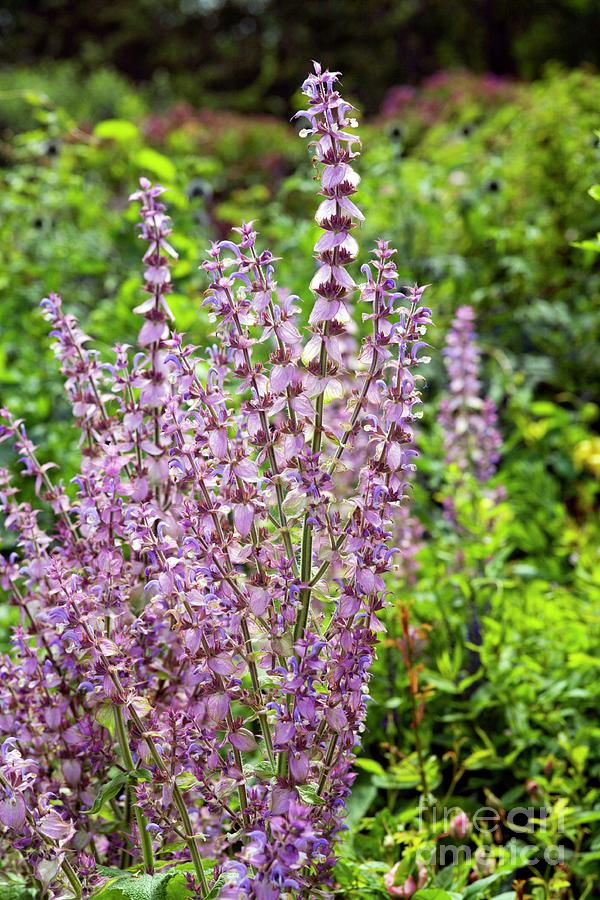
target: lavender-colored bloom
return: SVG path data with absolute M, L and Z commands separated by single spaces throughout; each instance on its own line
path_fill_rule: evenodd
M 0 504 L 8 527 L 16 534 L 17 553 L 0 561 L 0 579 L 21 613 L 10 655 L 0 660 L 0 821 L 4 827 L 0 840 L 19 850 L 44 880 L 80 881 L 85 892 L 99 884 L 93 860 L 121 869 L 138 863 L 151 872 L 157 848 L 180 841 L 168 861 L 191 861 L 190 888 L 203 897 L 222 871 L 228 881 L 222 896 L 274 898 L 285 892 L 325 896 L 332 882 L 336 837 L 344 826 L 345 806 L 355 777 L 351 767 L 365 726 L 368 685 L 385 603 L 385 576 L 401 568 L 407 547 L 395 536 L 406 524 L 409 485 L 417 455 L 413 437 L 421 400 L 418 375 L 432 312 L 422 304 L 423 288 L 398 289 L 393 247 L 379 240 L 359 286 L 350 271 L 359 251 L 353 232 L 363 216 L 351 198 L 357 190 L 355 121 L 337 89 L 337 76 L 316 65 L 304 84 L 309 126 L 321 183 L 312 310 L 306 336 L 299 326 L 300 301 L 277 284 L 277 262 L 250 221 L 210 247 L 203 267 L 209 283 L 203 304 L 215 326 L 214 343 L 208 352 L 189 346 L 174 329 L 167 299 L 170 289 L 171 227 L 160 187 L 144 179 L 131 199 L 141 205 L 145 299 L 135 311 L 143 318 L 137 352 L 122 344 L 103 362 L 87 349 L 88 339 L 54 294 L 43 303 L 81 436 L 82 460 L 71 500 L 22 427 L 5 409 L 0 413 L 0 440 L 12 440 L 41 503 L 50 503 L 56 524 L 44 531 L 38 509 L 21 502 L 6 473 L 0 470 Z M 94 801 L 116 770 L 137 772 L 117 785 L 109 829 Z M 371 332 L 358 349 L 351 317 L 353 303 L 359 303 Z M 218 861 L 208 878 L 201 857 Z
M 7 792 L 4 798 L 0 802 L 0 822 L 7 828 L 17 833 L 21 831 L 26 821 L 26 808 L 25 801 L 20 793 L 11 792 Z
M 447 463 L 456 464 L 462 473 L 470 472 L 482 483 L 487 481 L 494 475 L 499 460 L 502 440 L 496 426 L 497 420 L 496 406 L 491 398 L 481 398 L 480 352 L 475 331 L 475 313 L 471 306 L 462 306 L 457 311 L 447 336 L 443 353 L 449 381 L 447 395 L 440 404 L 440 420 L 444 430 Z

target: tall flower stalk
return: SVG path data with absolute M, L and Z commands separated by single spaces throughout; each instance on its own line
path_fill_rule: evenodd
M 315 162 L 321 165 L 321 192 L 324 198 L 316 212 L 316 220 L 323 232 L 314 247 L 318 268 L 309 286 L 316 299 L 309 320 L 312 335 L 302 355 L 317 382 L 311 453 L 316 459 L 320 458 L 323 436 L 323 414 L 325 391 L 342 363 L 340 340 L 349 319 L 348 301 L 357 286 L 346 268 L 358 256 L 358 244 L 351 231 L 365 218 L 350 198 L 356 191 L 359 179 L 349 162 L 359 154 L 352 149 L 359 141 L 353 130 L 358 124 L 350 115 L 352 109 L 335 88 L 338 73 L 323 72 L 317 63 L 314 72 L 304 81 L 303 90 L 309 101 L 308 109 L 296 114 L 308 119 L 311 126 L 302 130 L 302 136 L 311 136 L 315 152 Z M 294 635 L 296 640 L 303 638 L 307 623 L 310 602 L 313 561 L 313 531 L 318 518 L 307 508 L 302 532 L 300 612 L 296 620 Z
M 119 344 L 111 361 L 102 361 L 88 348 L 89 340 L 55 294 L 43 302 L 82 439 L 82 462 L 72 499 L 7 409 L 3 411 L 0 438 L 14 442 L 41 502 L 51 504 L 56 525 L 44 531 L 37 510 L 19 500 L 6 472 L 0 480 L 0 500 L 17 547 L 0 565 L 2 582 L 22 614 L 0 687 L 0 732 L 7 762 L 0 762 L 0 837 L 14 866 L 19 853 L 40 882 L 60 878 L 72 893 L 89 896 L 102 881 L 101 865 L 142 867 L 148 875 L 181 870 L 198 897 L 327 896 L 331 891 L 336 842 L 354 777 L 351 765 L 365 725 L 370 670 L 386 603 L 386 578 L 403 564 L 393 536 L 409 500 L 409 479 L 415 464 L 414 427 L 421 401 L 418 376 L 431 314 L 418 287 L 398 289 L 394 248 L 379 240 L 357 286 L 349 270 L 359 254 L 354 232 L 363 217 L 351 198 L 359 182 L 351 164 L 357 155 L 356 122 L 337 88 L 337 76 L 316 65 L 304 84 L 310 135 L 321 183 L 313 299 L 306 338 L 297 323 L 301 300 L 278 289 L 276 260 L 249 221 L 209 248 L 203 267 L 209 283 L 203 302 L 215 327 L 215 342 L 207 352 L 186 344 L 175 330 L 167 299 L 171 286 L 171 227 L 160 186 L 143 179 L 131 201 L 140 204 L 146 298 L 135 310 L 143 319 L 136 353 Z M 362 309 L 366 335 L 355 360 L 349 358 L 352 303 Z M 19 790 L 29 798 L 29 819 L 20 814 Z M 341 410 L 334 423 L 328 412 L 329 403 Z M 51 810 L 52 835 L 42 837 Z
M 490 398 L 483 398 L 480 377 L 481 355 L 475 331 L 475 312 L 471 306 L 462 306 L 457 309 L 446 339 L 443 355 L 448 377 L 448 391 L 440 405 L 440 420 L 443 427 L 447 463 L 456 465 L 461 473 L 470 473 L 481 483 L 488 481 L 495 473 L 499 459 L 502 440 L 497 427 L 497 412 L 495 402 Z

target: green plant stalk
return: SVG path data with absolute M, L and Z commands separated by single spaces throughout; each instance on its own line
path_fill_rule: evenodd
M 323 771 L 320 778 L 317 790 L 318 795 L 320 796 L 324 790 L 333 760 L 338 740 L 338 734 L 333 734 L 330 740 L 323 766 Z
M 209 888 L 203 866 L 201 857 L 194 837 L 192 833 L 192 826 L 182 794 L 178 785 L 174 782 L 173 791 L 174 800 L 179 812 L 185 830 L 186 842 L 192 858 L 193 865 L 205 895 L 209 894 Z
M 131 793 L 128 789 L 125 796 L 124 815 L 124 821 L 127 826 L 129 826 L 131 819 L 132 806 L 131 805 Z M 133 861 L 131 853 L 125 846 L 121 851 L 120 866 L 123 870 L 131 866 Z
M 309 520 L 309 511 L 307 510 L 304 517 L 301 546 L 300 580 L 304 586 L 300 592 L 300 607 L 294 627 L 293 639 L 295 643 L 303 637 L 307 626 L 313 585 L 312 580 L 313 528 Z M 324 391 L 316 399 L 314 430 L 311 449 L 313 453 L 317 453 L 321 450 L 322 438 L 322 429 L 324 398 Z M 328 354 L 323 340 L 320 353 L 320 369 L 322 378 L 326 375 Z M 279 758 L 278 765 L 278 774 L 283 777 L 287 772 L 288 762 L 287 753 L 282 753 Z M 326 334 L 327 325 L 323 333 Z
M 259 723 L 265 744 L 269 760 L 272 766 L 275 767 L 275 759 L 270 728 L 267 715 L 264 711 L 259 709 L 258 714 Z M 250 657 L 247 661 L 254 693 L 258 699 L 262 694 L 262 690 L 260 686 L 258 671 L 255 661 Z M 246 620 L 242 617 L 240 623 L 242 633 L 248 654 L 253 654 L 253 647 L 251 637 Z
M 419 772 L 421 780 L 421 786 L 424 794 L 429 795 L 429 789 L 426 771 L 424 754 L 422 745 L 421 738 L 418 714 L 418 709 L 416 696 L 411 689 L 409 683 L 409 692 L 411 700 L 411 710 L 413 719 L 414 727 L 415 746 L 417 754 Z M 412 653 L 409 648 L 408 652 L 409 656 L 410 665 L 411 669 L 413 665 Z M 408 673 L 410 680 L 410 669 Z
M 305 586 L 300 593 L 300 610 L 294 627 L 294 643 L 303 637 L 308 621 L 312 588 L 311 584 L 313 539 L 313 525 L 308 521 L 310 516 L 307 510 L 304 518 L 301 548 L 301 564 L 300 573 L 301 581 Z M 324 397 L 324 392 L 321 392 L 316 400 L 314 429 L 311 448 L 312 454 L 319 454 L 322 444 L 322 432 Z M 328 356 L 324 340 L 321 345 L 319 366 L 321 377 L 324 378 L 327 372 L 327 364 Z M 327 334 L 327 324 L 323 336 Z
M 66 858 L 65 858 L 61 864 L 62 870 L 69 882 L 75 894 L 76 900 L 80 900 L 83 895 L 83 890 L 82 885 L 76 873 Z
M 154 874 L 154 857 L 151 837 L 146 829 L 147 820 L 141 809 L 134 802 L 133 807 L 139 834 L 146 874 Z M 133 772 L 135 767 L 129 744 L 127 728 L 121 706 L 114 706 L 114 713 L 115 727 L 121 754 L 127 771 Z M 131 796 L 132 786 L 128 785 L 127 792 L 131 802 Z
M 154 763 L 164 776 L 169 780 L 173 793 L 173 798 L 181 819 L 184 829 L 184 838 L 192 859 L 195 871 L 205 895 L 209 893 L 209 888 L 199 851 L 196 843 L 196 839 L 192 832 L 192 826 L 182 793 L 175 780 L 170 775 L 157 749 L 153 738 L 145 732 L 142 720 L 134 709 L 130 707 L 130 713 L 132 720 L 146 743 Z

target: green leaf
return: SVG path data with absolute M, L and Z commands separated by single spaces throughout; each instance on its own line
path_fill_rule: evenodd
M 214 884 L 207 895 L 206 894 L 205 900 L 213 900 L 218 897 L 221 889 L 225 885 L 226 881 L 225 876 L 220 876 Z
M 183 791 L 189 790 L 194 787 L 199 783 L 198 780 L 194 774 L 190 772 L 182 772 L 176 776 L 176 782 L 179 788 Z
M 414 900 L 453 900 L 453 898 L 461 896 L 456 894 L 451 893 L 439 888 L 425 888 L 417 891 L 414 895 Z
M 157 855 L 166 855 L 183 850 L 186 846 L 186 842 L 183 840 L 177 840 L 165 844 L 161 846 L 159 850 L 157 851 Z
M 351 827 L 357 825 L 367 813 L 377 794 L 377 787 L 368 781 L 359 781 L 354 784 L 352 792 L 348 800 L 346 822 Z
M 441 676 L 433 672 L 427 671 L 427 679 L 433 687 L 445 693 L 451 694 L 455 694 L 459 691 L 457 685 L 449 679 Z
M 8 882 L 0 882 L 0 900 L 34 900 L 35 894 L 35 889 L 24 882 L 15 879 Z
M 46 95 L 35 90 L 25 90 L 23 94 L 23 98 L 25 102 L 32 106 L 37 107 L 42 106 L 48 102 L 48 98 Z
M 595 184 L 590 187 L 588 192 L 591 197 L 596 201 L 600 201 L 600 184 Z
M 324 803 L 321 797 L 317 792 L 316 788 L 312 785 L 299 785 L 297 788 L 299 795 L 304 802 L 310 805 L 318 805 Z
M 167 900 L 191 900 L 193 895 L 187 884 L 174 878 L 168 885 L 167 890 Z
M 135 875 L 124 873 L 123 877 L 115 879 L 104 886 L 93 896 L 99 900 L 122 900 L 122 898 L 129 898 L 129 900 L 167 900 L 167 886 L 170 880 L 178 874 L 175 870 L 165 873 L 153 875 Z
M 489 876 L 483 878 L 469 885 L 464 889 L 463 896 L 463 900 L 476 900 L 486 894 L 488 887 L 498 880 L 505 877 L 505 873 L 501 872 L 497 872 Z
M 466 770 L 473 770 L 483 768 L 496 756 L 491 748 L 480 748 L 482 749 L 477 749 L 467 756 L 463 763 Z
M 373 775 L 373 784 L 379 788 L 393 790 L 406 790 L 420 786 L 421 780 L 421 774 L 417 754 L 412 753 L 398 764 L 385 771 L 384 775 Z M 425 762 L 425 772 L 429 788 L 434 790 L 440 782 L 440 773 L 439 762 L 435 756 L 430 756 Z
M 151 771 L 147 769 L 143 768 L 138 768 L 128 773 L 130 781 L 143 782 L 151 782 L 153 778 Z
M 353 764 L 358 768 L 375 775 L 385 776 L 385 770 L 380 763 L 371 759 L 358 757 Z
M 136 140 L 139 136 L 139 130 L 136 125 L 126 120 L 116 119 L 109 119 L 101 122 L 96 125 L 94 129 L 94 135 L 99 138 L 108 140 L 112 140 L 119 143 L 129 143 Z
M 110 703 L 105 703 L 100 706 L 97 711 L 95 716 L 98 723 L 104 727 L 113 735 L 115 727 L 114 718 L 114 706 Z
M 120 877 L 124 876 L 123 870 L 114 867 L 101 865 L 102 864 L 96 864 L 96 871 L 100 874 L 111 878 Z
M 104 805 L 119 794 L 125 785 L 129 784 L 129 777 L 127 773 L 120 773 L 115 776 L 106 784 L 101 787 L 97 794 L 91 809 L 86 811 L 89 816 L 100 812 Z
M 259 778 L 268 780 L 274 777 L 276 773 L 271 763 L 265 760 L 258 763 L 249 770 L 248 774 L 253 774 Z
M 174 164 L 168 158 L 151 148 L 142 148 L 135 153 L 133 160 L 135 164 L 146 173 L 149 173 L 166 182 L 173 182 L 176 177 L 176 169 Z

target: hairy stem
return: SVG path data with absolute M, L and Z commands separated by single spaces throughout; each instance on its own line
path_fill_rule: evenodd
M 154 874 L 154 857 L 151 837 L 146 828 L 148 822 L 142 811 L 134 802 L 133 807 L 139 834 L 145 871 L 149 874 Z M 114 712 L 115 728 L 122 758 L 128 772 L 134 772 L 135 766 L 129 744 L 128 734 L 122 707 L 114 706 Z M 131 806 L 133 786 L 127 785 L 127 792 Z
M 300 609 L 296 621 L 294 631 L 294 643 L 304 636 L 308 621 L 312 589 L 311 581 L 312 569 L 313 537 L 313 526 L 310 520 L 310 509 L 305 514 L 302 534 L 300 575 L 303 586 L 300 592 Z M 322 391 L 316 399 L 314 429 L 311 449 L 313 454 L 317 454 L 321 451 L 324 396 Z M 323 340 L 321 345 L 320 356 L 320 368 L 321 378 L 325 377 L 327 370 L 327 351 Z
M 179 813 L 184 829 L 185 841 L 190 853 L 196 874 L 201 884 L 203 891 L 207 894 L 209 889 L 197 844 L 195 836 L 192 831 L 192 826 L 182 793 L 174 778 L 172 778 L 161 757 L 152 736 L 145 732 L 142 720 L 134 709 L 130 708 L 131 719 L 143 738 L 147 746 L 154 763 L 170 784 L 174 801 Z

